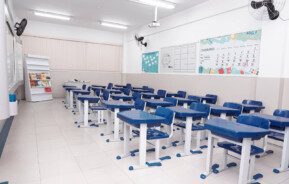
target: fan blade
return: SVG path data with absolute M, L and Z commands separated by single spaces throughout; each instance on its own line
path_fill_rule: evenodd
M 276 10 L 274 5 L 272 4 L 274 3 L 268 3 L 266 6 L 267 8 L 270 20 L 274 20 L 278 18 L 279 16 L 279 11 Z
M 264 3 L 263 2 L 259 2 L 253 1 L 251 3 L 251 7 L 254 9 L 258 9 L 262 7 L 263 5 L 264 7 Z

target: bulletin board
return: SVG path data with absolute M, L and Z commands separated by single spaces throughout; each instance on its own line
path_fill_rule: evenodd
M 251 75 L 258 75 L 259 71 L 260 44 L 261 40 L 261 30 L 254 30 L 256 31 L 251 31 L 212 38 L 206 39 L 200 41 L 200 49 L 199 72 L 201 74 L 228 74 Z
M 160 72 L 163 73 L 195 73 L 196 71 L 196 65 L 197 61 L 196 52 L 196 43 L 190 43 L 192 44 L 187 44 L 175 46 L 167 47 L 161 49 L 161 53 Z
M 143 53 L 142 56 L 142 71 L 148 73 L 158 73 L 159 61 L 159 52 L 157 51 L 155 52 Z

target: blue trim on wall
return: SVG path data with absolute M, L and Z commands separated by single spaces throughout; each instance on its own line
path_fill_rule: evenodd
M 8 118 L 3 126 L 2 131 L 0 133 L 0 159 L 2 154 L 2 153 L 4 149 L 5 144 L 10 130 L 14 117 L 15 116 L 10 116 L 12 117 Z

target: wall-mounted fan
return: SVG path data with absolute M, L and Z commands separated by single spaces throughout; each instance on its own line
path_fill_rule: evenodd
M 23 33 L 27 25 L 27 19 L 24 18 L 19 24 L 18 22 L 14 25 L 16 32 L 17 36 L 21 36 Z
M 278 18 L 280 14 L 280 12 L 283 8 L 285 4 L 285 0 L 249 0 L 249 11 L 252 16 L 257 20 L 274 20 Z
M 144 42 L 144 37 L 142 36 L 135 35 L 135 39 L 138 43 L 140 45 L 144 45 L 142 46 L 147 47 L 147 42 Z

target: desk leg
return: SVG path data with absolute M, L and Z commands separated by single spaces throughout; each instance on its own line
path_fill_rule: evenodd
M 249 114 L 251 114 L 255 113 L 255 110 L 251 110 L 250 109 Z
M 226 114 L 227 113 L 221 113 L 220 116 L 220 118 L 225 119 L 227 119 Z
M 183 103 L 183 107 L 186 108 L 188 108 L 188 103 Z
M 207 175 L 211 174 L 211 170 L 213 158 L 213 151 L 214 139 L 211 133 L 212 132 L 208 132 L 208 146 L 207 151 L 206 166 L 206 171 L 205 176 L 209 176 Z
M 202 104 L 206 104 L 207 103 L 206 100 L 201 101 L 204 103 Z
M 280 167 L 279 172 L 281 172 L 288 171 L 289 161 L 289 127 L 286 127 L 284 134 L 284 139 L 282 153 L 281 168 Z
M 240 165 L 239 177 L 238 184 L 247 184 L 248 182 L 249 167 L 251 146 L 252 144 L 252 140 L 247 138 L 244 138 L 242 144 L 242 149 Z
M 106 110 L 107 121 L 106 128 L 106 134 L 104 135 L 110 135 L 112 132 L 112 128 L 113 124 L 111 116 L 111 111 L 110 110 Z
M 140 125 L 140 133 L 139 150 L 139 163 L 141 168 L 145 167 L 146 165 L 146 146 L 147 142 L 146 144 L 147 138 L 147 124 L 144 123 Z
M 79 122 L 77 123 L 81 123 L 84 122 L 84 113 L 82 105 L 80 101 L 77 101 L 80 103 L 79 112 Z
M 186 120 L 185 138 L 185 140 L 184 151 L 185 155 L 190 155 L 191 145 L 191 139 L 192 129 L 192 125 L 193 121 L 191 117 L 187 117 Z
M 66 89 L 66 95 L 65 104 L 69 104 L 69 93 Z
M 117 115 L 119 111 L 119 110 L 117 107 L 114 111 L 114 141 L 118 141 L 119 139 L 119 118 L 118 120 Z
M 84 114 L 83 112 L 84 118 L 84 126 L 86 127 L 90 126 L 88 124 L 88 100 L 85 100 L 84 103 Z M 80 109 L 81 107 L 81 103 L 79 107 Z M 79 113 L 81 113 L 80 111 Z
M 73 92 L 71 89 L 70 91 L 69 94 L 70 92 L 69 99 L 70 97 L 69 102 L 69 109 L 73 109 Z

